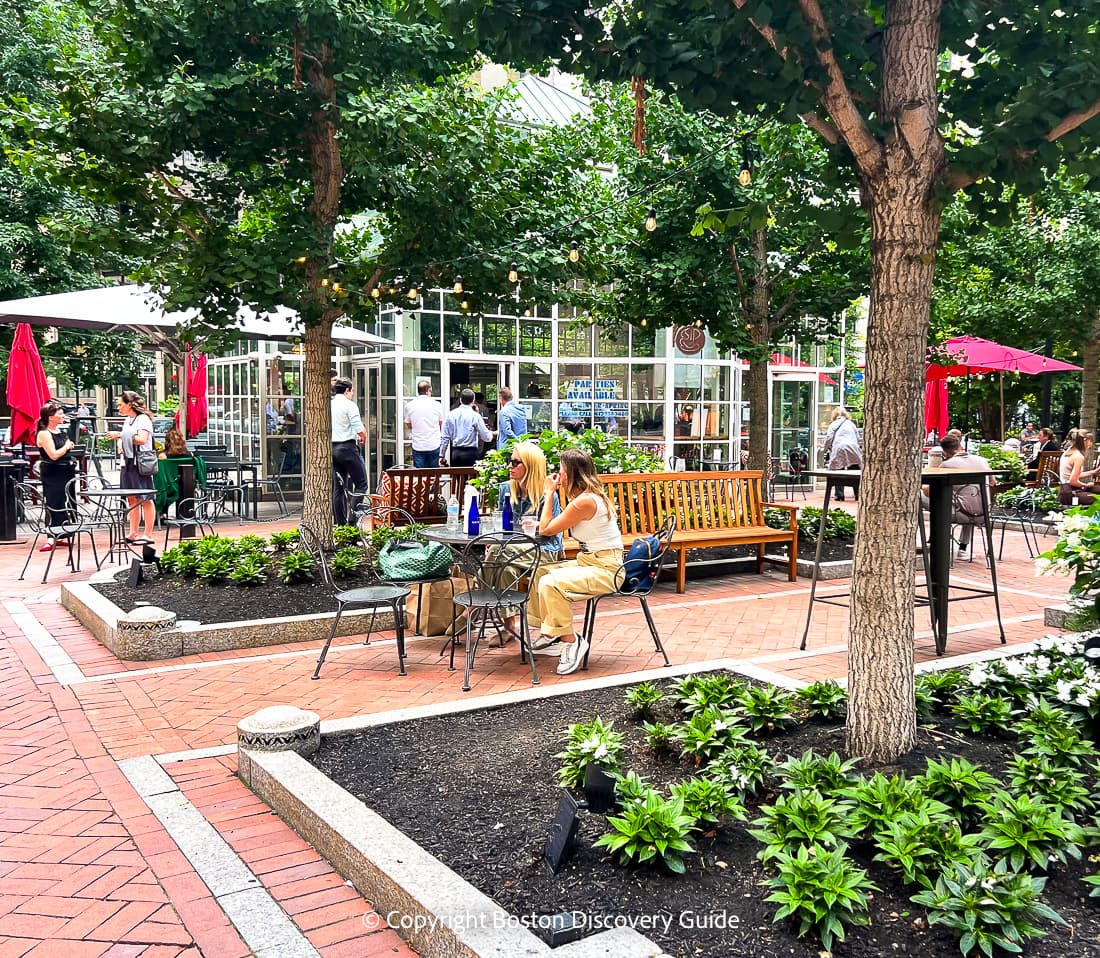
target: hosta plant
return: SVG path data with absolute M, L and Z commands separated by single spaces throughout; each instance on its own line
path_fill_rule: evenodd
M 612 725 L 605 723 L 597 716 L 590 722 L 572 724 L 566 731 L 566 748 L 555 756 L 563 760 L 558 775 L 559 784 L 567 788 L 578 788 L 583 785 L 586 765 L 591 763 L 612 774 L 618 774 L 623 748 L 623 736 L 614 731 Z
M 271 544 L 277 552 L 285 552 L 298 545 L 300 537 L 299 531 L 297 529 L 273 533 L 271 537 Z
M 615 789 L 620 805 L 624 805 L 631 802 L 642 800 L 653 790 L 647 782 L 633 770 L 629 770 L 624 774 L 616 778 Z
M 763 748 L 753 742 L 728 746 L 711 759 L 706 768 L 706 774 L 711 777 L 720 779 L 730 786 L 736 794 L 743 798 L 758 794 L 770 779 L 775 778 L 777 765 L 773 757 Z
M 795 718 L 794 712 L 796 697 L 791 693 L 772 685 L 759 686 L 749 685 L 741 689 L 738 697 L 744 716 L 744 721 L 749 725 L 753 732 L 770 734 L 781 730 L 792 723 Z
M 926 796 L 917 780 L 907 778 L 903 775 L 886 776 L 877 771 L 875 774 L 844 790 L 842 794 L 855 804 L 851 824 L 858 834 L 872 837 L 878 834 L 886 824 L 902 813 L 924 810 L 931 816 L 941 816 L 946 820 L 949 809 L 945 805 Z
M 779 765 L 777 770 L 781 778 L 781 787 L 788 790 L 803 789 L 815 789 L 827 795 L 836 793 L 857 783 L 858 777 L 855 771 L 858 764 L 857 760 L 843 760 L 835 751 L 826 757 L 820 756 L 812 748 L 805 750 L 800 757 L 789 756 L 787 761 Z
M 1077 768 L 1057 764 L 1045 756 L 1017 755 L 1010 761 L 1010 786 L 1017 795 L 1027 794 L 1055 808 L 1063 810 L 1075 816 L 1094 808 L 1093 790 L 1089 786 L 1086 774 Z
M 1012 720 L 1012 709 L 1010 701 L 1002 695 L 977 692 L 970 695 L 960 695 L 950 707 L 950 711 L 965 728 L 974 733 L 987 732 L 1003 732 L 1008 729 Z
M 944 762 L 929 760 L 924 773 L 913 779 L 927 797 L 944 803 L 958 820 L 967 825 L 975 824 L 981 817 L 980 804 L 989 800 L 1001 786 L 1000 782 L 986 771 L 962 758 L 952 758 Z
M 681 800 L 685 814 L 689 815 L 697 826 L 708 825 L 717 826 L 723 819 L 730 818 L 743 821 L 746 815 L 744 806 L 728 785 L 720 779 L 705 777 L 695 777 L 683 782 L 671 785 L 671 795 Z
M 1062 767 L 1080 767 L 1096 760 L 1096 749 L 1092 742 L 1082 737 L 1081 731 L 1076 728 L 1059 729 L 1052 728 L 1032 733 L 1022 744 L 1022 751 L 1026 756 L 1048 758 L 1052 764 Z
M 662 700 L 664 694 L 660 688 L 650 682 L 642 682 L 628 689 L 626 693 L 626 701 L 635 717 L 646 718 L 651 715 L 653 705 Z
M 840 684 L 833 680 L 827 680 L 813 683 L 797 692 L 798 699 L 807 710 L 811 718 L 827 721 L 835 721 L 843 718 L 846 714 L 848 697 L 847 692 Z
M 279 577 L 285 584 L 293 584 L 312 580 L 315 561 L 307 550 L 295 550 L 282 555 L 277 564 Z
M 337 578 L 346 578 L 356 575 L 361 569 L 365 561 L 363 550 L 355 546 L 347 546 L 336 551 L 329 563 L 333 576 Z
M 607 849 L 622 864 L 655 862 L 678 874 L 685 871 L 684 855 L 695 851 L 688 839 L 695 827 L 692 817 L 685 812 L 680 798 L 663 799 L 651 789 L 643 798 L 623 805 L 621 815 L 609 816 L 607 821 L 611 830 L 598 838 L 594 844 Z
M 713 707 L 709 707 L 691 716 L 688 721 L 677 724 L 675 733 L 684 754 L 693 757 L 697 765 L 702 764 L 729 746 L 737 744 L 743 744 L 748 741 L 746 731 L 738 722 L 736 714 L 728 712 Z
M 765 900 L 779 904 L 774 921 L 789 918 L 798 923 L 797 935 L 802 937 L 811 931 L 815 932 L 826 952 L 831 952 L 835 941 L 844 941 L 847 926 L 869 924 L 868 903 L 870 895 L 878 890 L 868 877 L 865 871 L 846 858 L 846 846 L 842 844 L 834 848 L 804 847 L 778 855 L 774 863 L 778 873 L 767 881 L 770 888 L 776 889 Z
M 333 543 L 338 550 L 344 548 L 360 545 L 360 532 L 357 526 L 353 525 L 338 525 L 333 528 Z
M 1020 871 L 1028 867 L 1041 871 L 1046 869 L 1051 861 L 1065 862 L 1067 854 L 1078 859 L 1082 856 L 1078 845 L 1084 844 L 1086 832 L 1059 810 L 1028 795 L 1013 795 L 1000 791 L 991 801 L 984 804 L 984 825 L 978 836 L 985 846 L 1007 862 L 1013 871 Z
M 674 726 L 659 722 L 650 723 L 646 722 L 642 725 L 646 743 L 653 751 L 660 753 L 671 751 L 676 740 L 676 730 Z
M 263 556 L 251 553 L 240 556 L 229 575 L 229 579 L 239 585 L 246 586 L 255 586 L 263 584 L 267 579 L 267 565 L 266 560 Z
M 237 543 L 242 553 L 262 555 L 266 554 L 268 547 L 268 540 L 263 536 L 252 534 L 247 534 L 238 538 Z
M 823 796 L 817 790 L 799 790 L 778 796 L 773 804 L 763 806 L 749 833 L 765 845 L 757 856 L 766 862 L 785 852 L 789 852 L 803 846 L 817 845 L 822 848 L 833 848 L 857 835 L 850 822 L 854 806 L 851 802 Z
M 677 700 L 681 707 L 692 714 L 708 709 L 729 709 L 735 705 L 738 699 L 738 694 L 743 684 L 726 675 L 715 674 L 713 675 L 695 675 L 687 677 L 677 684 L 674 691 Z
M 935 702 L 937 707 L 945 707 L 953 701 L 960 690 L 966 688 L 966 678 L 963 672 L 955 669 L 938 671 L 930 671 L 917 676 L 915 683 L 917 689 L 928 695 Z
M 942 848 L 941 837 L 951 826 L 946 813 L 940 812 L 930 814 L 927 808 L 912 812 L 903 812 L 894 819 L 883 823 L 874 838 L 878 852 L 873 860 L 883 862 L 901 873 L 903 881 L 907 884 L 915 883 L 930 889 L 940 873 L 942 863 Z
M 934 888 L 925 890 L 912 897 L 912 901 L 928 908 L 930 923 L 943 925 L 959 936 L 960 950 L 964 956 L 979 955 L 994 958 L 1000 952 L 1019 953 L 1029 940 L 1047 934 L 1035 923 L 1044 919 L 1065 925 L 1062 917 L 1038 899 L 1047 880 L 1012 871 L 1006 859 L 999 859 L 994 865 L 986 856 L 978 856 L 973 863 L 958 862 L 937 881 Z

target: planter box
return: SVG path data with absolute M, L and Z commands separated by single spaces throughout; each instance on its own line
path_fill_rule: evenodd
M 295 642 L 323 642 L 331 628 L 336 612 L 232 622 L 190 625 L 184 620 L 175 628 L 157 637 L 156 641 L 130 644 L 125 633 L 120 636 L 119 623 L 128 614 L 92 587 L 95 582 L 112 581 L 117 570 L 101 570 L 85 582 L 61 583 L 61 603 L 107 648 L 120 659 L 134 661 L 151 661 L 201 653 L 256 648 Z M 338 636 L 365 635 L 371 615 L 370 611 L 346 612 L 341 618 Z M 394 628 L 392 612 L 378 612 L 373 631 L 385 631 Z

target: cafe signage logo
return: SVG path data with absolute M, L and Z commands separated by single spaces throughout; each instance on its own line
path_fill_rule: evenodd
M 676 348 L 685 355 L 693 355 L 701 352 L 705 345 L 706 335 L 704 330 L 694 326 L 675 327 L 674 334 L 674 343 Z

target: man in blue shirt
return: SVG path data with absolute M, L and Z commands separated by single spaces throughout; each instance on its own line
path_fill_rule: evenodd
M 527 409 L 514 399 L 512 391 L 507 387 L 502 387 L 499 391 L 501 407 L 498 413 L 497 426 L 498 424 L 497 448 L 502 450 L 510 439 L 518 439 L 528 433 Z
M 463 389 L 460 395 L 460 404 L 447 414 L 442 430 L 440 455 L 441 460 L 448 459 L 451 466 L 473 466 L 478 459 L 479 441 L 488 442 L 492 440 L 493 434 L 486 426 L 480 414 L 473 409 L 474 393 L 469 389 Z

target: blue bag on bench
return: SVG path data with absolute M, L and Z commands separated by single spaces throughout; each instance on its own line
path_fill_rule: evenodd
M 636 538 L 625 557 L 623 566 L 624 578 L 620 591 L 627 593 L 648 592 L 652 587 L 658 572 L 660 557 L 660 544 L 657 534 Z

